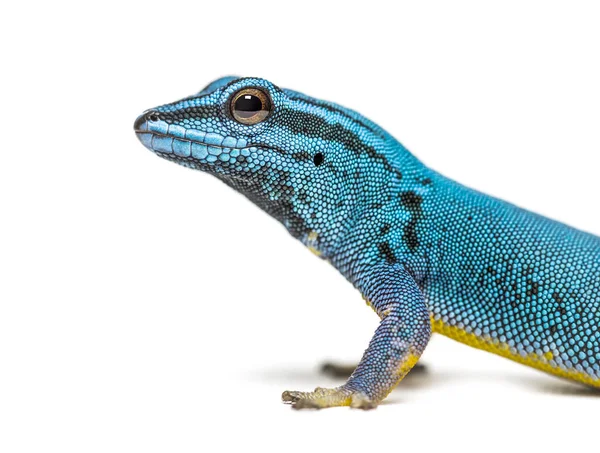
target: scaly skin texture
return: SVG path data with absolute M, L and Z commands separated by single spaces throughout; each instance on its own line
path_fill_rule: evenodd
M 360 292 L 382 320 L 358 366 L 344 385 L 333 389 L 317 389 L 313 392 L 284 391 L 283 399 L 298 408 L 348 405 L 361 408 L 374 408 L 414 366 L 428 343 L 432 331 L 542 370 L 600 388 L 600 239 L 465 187 L 425 167 L 387 132 L 352 110 L 275 86 L 264 79 L 228 77 L 215 81 L 198 94 L 145 112 L 134 124 L 139 140 L 162 158 L 212 174 L 247 197 L 279 221 L 312 251 L 336 267 Z M 253 125 L 239 123 L 232 114 L 231 98 L 247 87 L 263 91 L 270 99 L 270 112 L 265 119 Z

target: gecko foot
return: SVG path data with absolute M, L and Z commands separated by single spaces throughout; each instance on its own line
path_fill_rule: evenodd
M 333 388 L 322 388 L 318 387 L 312 392 L 286 391 L 282 393 L 282 399 L 284 403 L 291 404 L 294 409 L 317 409 L 340 406 L 350 406 L 354 408 L 367 409 L 373 409 L 378 405 L 367 397 L 364 393 L 348 389 L 341 387 Z

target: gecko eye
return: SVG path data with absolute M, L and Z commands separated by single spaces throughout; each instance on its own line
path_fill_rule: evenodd
M 271 109 L 271 102 L 269 96 L 264 92 L 255 88 L 246 88 L 239 91 L 232 96 L 230 103 L 231 113 L 235 120 L 243 124 L 249 125 L 253 125 L 265 120 L 270 113 Z

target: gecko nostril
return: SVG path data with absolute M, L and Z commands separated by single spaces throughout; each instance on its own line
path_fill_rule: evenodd
M 147 114 L 147 120 L 152 122 L 156 122 L 160 119 L 158 114 L 154 113 L 151 113 Z

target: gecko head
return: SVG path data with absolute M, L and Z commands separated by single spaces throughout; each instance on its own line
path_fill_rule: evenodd
M 351 218 L 352 208 L 360 188 L 356 183 L 360 150 L 364 144 L 360 131 L 367 134 L 375 126 L 354 112 L 331 103 L 320 101 L 290 90 L 281 89 L 265 79 L 226 77 L 214 81 L 196 95 L 148 110 L 138 117 L 134 125 L 136 135 L 145 146 L 159 156 L 189 168 L 200 170 L 213 175 L 243 194 L 286 226 L 291 233 L 325 257 Z

